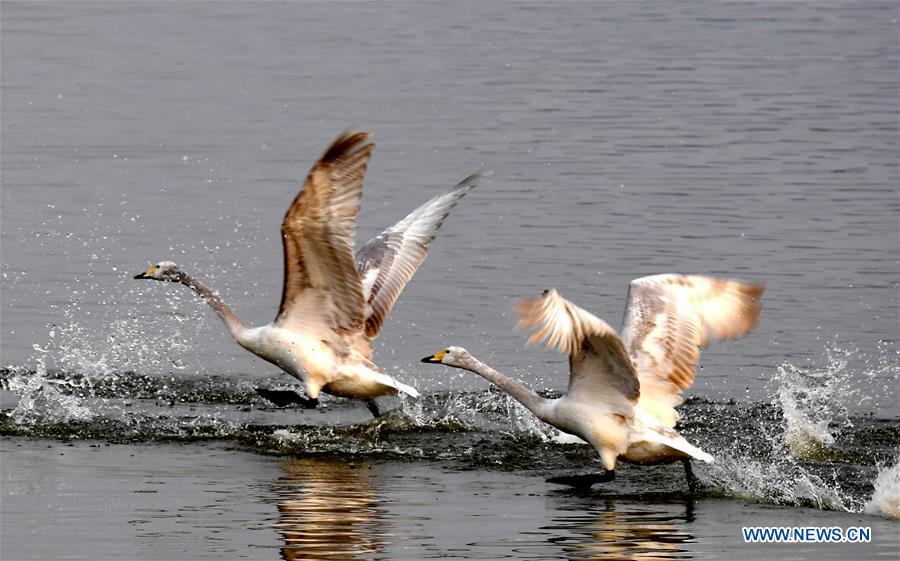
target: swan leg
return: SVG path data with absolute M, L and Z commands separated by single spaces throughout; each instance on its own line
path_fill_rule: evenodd
M 592 485 L 611 481 L 615 479 L 615 470 L 606 470 L 602 473 L 555 477 L 546 479 L 546 482 L 550 483 L 570 486 L 582 490 L 586 490 L 590 489 Z
M 693 494 L 699 489 L 700 485 L 700 481 L 694 474 L 692 470 L 691 460 L 686 459 L 682 461 L 684 468 L 690 493 Z
M 375 418 L 378 418 L 380 415 L 380 410 L 375 400 L 373 399 L 367 399 L 366 402 L 367 409 L 372 413 Z
M 272 390 L 261 388 L 257 388 L 256 393 L 279 407 L 284 407 L 296 403 L 307 409 L 312 409 L 318 406 L 318 399 L 304 397 L 297 393 L 291 390 Z

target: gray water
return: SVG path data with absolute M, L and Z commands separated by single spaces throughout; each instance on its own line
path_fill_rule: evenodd
M 430 462 L 397 465 L 366 460 L 351 462 L 325 457 L 278 459 L 207 445 L 89 447 L 85 444 L 47 446 L 30 443 L 15 446 L 5 441 L 2 450 L 13 467 L 42 478 L 39 487 L 28 476 L 7 477 L 5 502 L 19 514 L 3 524 L 19 538 L 3 548 L 4 559 L 279 559 L 555 559 L 747 559 L 815 559 L 896 558 L 896 522 L 873 517 L 741 503 L 717 498 L 693 502 L 673 493 L 644 496 L 582 493 L 550 488 L 532 475 L 481 471 L 477 477 Z M 802 520 L 815 520 L 817 524 L 872 527 L 873 544 L 801 545 L 741 544 L 740 525 L 755 518 L 774 525 L 793 525 Z M 164 464 L 156 460 L 159 453 L 168 458 Z
M 473 485 L 492 468 L 531 477 L 594 465 L 590 451 L 572 452 L 469 374 L 419 364 L 419 358 L 455 343 L 539 390 L 563 391 L 567 379 L 563 357 L 524 346 L 510 310 L 515 299 L 551 287 L 616 326 L 630 279 L 659 272 L 709 273 L 766 283 L 762 323 L 748 338 L 706 349 L 685 415 L 692 437 L 723 461 L 699 474 L 712 489 L 710 500 L 762 525 L 769 515 L 742 508 L 734 498 L 786 505 L 804 518 L 806 505 L 852 513 L 863 510 L 880 465 L 898 462 L 900 283 L 898 105 L 900 70 L 897 3 L 501 3 L 2 3 L 2 73 L 0 330 L 3 470 L 21 467 L 16 450 L 37 438 L 146 443 L 152 468 L 164 470 L 183 453 L 158 441 L 221 441 L 258 454 L 336 454 L 345 464 L 361 453 L 388 472 L 449 469 Z M 374 132 L 378 146 L 368 171 L 357 240 L 366 240 L 482 165 L 493 173 L 455 209 L 376 341 L 375 361 L 428 397 L 423 404 L 404 404 L 384 436 L 358 404 L 326 399 L 322 412 L 268 409 L 254 397 L 253 387 L 291 384 L 278 370 L 234 345 L 208 307 L 183 287 L 131 280 L 150 263 L 170 258 L 218 290 L 249 325 L 272 320 L 281 292 L 280 220 L 310 166 L 338 132 L 353 124 Z M 3 549 L 26 557 L 25 536 L 6 524 L 24 508 L 3 489 Z M 796 425 L 817 452 L 814 458 L 784 459 Z M 647 476 L 667 492 L 682 489 L 676 471 Z M 106 535 L 99 523 L 77 528 L 88 544 Z M 504 534 L 489 555 L 519 555 Z M 467 509 L 478 503 L 462 484 L 453 496 Z M 437 551 L 482 559 L 490 553 L 455 553 L 447 535 Z M 300 445 L 272 441 L 277 430 L 300 435 Z M 128 466 L 124 447 L 103 460 Z M 246 520 L 228 519 L 227 530 L 244 532 Z M 645 471 L 623 484 L 638 493 Z M 432 491 L 425 485 L 411 491 L 424 501 Z M 473 447 L 487 460 L 469 459 Z M 52 450 L 41 461 L 60 461 Z

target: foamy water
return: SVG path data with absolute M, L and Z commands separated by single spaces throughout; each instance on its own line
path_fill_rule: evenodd
M 140 441 L 212 439 L 234 441 L 269 454 L 319 453 L 453 461 L 500 469 L 528 469 L 546 471 L 597 469 L 597 457 L 589 445 L 561 437 L 559 431 L 543 423 L 505 393 L 489 388 L 475 392 L 439 392 L 416 399 L 388 400 L 386 415 L 373 421 L 357 402 L 324 397 L 320 412 L 273 408 L 254 393 L 257 386 L 290 387 L 291 380 L 281 375 L 254 381 L 183 372 L 160 377 L 118 368 L 136 366 L 135 357 L 177 348 L 184 335 L 176 328 L 161 336 L 157 347 L 119 336 L 98 349 L 83 336 L 77 321 L 51 331 L 46 347 L 35 347 L 35 370 L 11 369 L 3 371 L 3 387 L 18 400 L 5 414 L 4 434 Z M 770 403 L 749 401 L 742 403 L 690 399 L 683 407 L 682 430 L 689 440 L 712 453 L 717 462 L 694 468 L 710 494 L 760 502 L 850 512 L 890 512 L 890 497 L 896 490 L 896 469 L 877 471 L 900 442 L 900 431 L 895 424 L 849 414 L 862 394 L 847 364 L 854 353 L 827 347 L 828 364 L 801 370 L 787 362 L 773 367 Z M 651 476 L 652 486 L 681 489 L 681 475 Z M 619 471 L 636 477 L 625 486 L 642 486 L 638 468 L 624 465 Z M 874 437 L 879 444 L 861 450 L 861 442 Z M 47 362 L 65 366 L 48 372 Z M 879 377 L 892 375 L 883 368 Z
M 872 497 L 865 506 L 865 513 L 876 514 L 900 519 L 900 452 L 898 456 L 892 465 L 880 468 L 874 486 Z

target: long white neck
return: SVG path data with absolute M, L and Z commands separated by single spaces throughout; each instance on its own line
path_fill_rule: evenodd
M 233 338 L 237 340 L 247 329 L 245 325 L 229 307 L 211 290 L 199 280 L 189 275 L 184 274 L 180 282 L 193 290 L 205 300 L 213 309 L 225 324 Z
M 503 390 L 526 407 L 540 419 L 548 422 L 548 416 L 551 400 L 544 398 L 512 379 L 491 368 L 472 356 L 468 356 L 460 359 L 459 367 L 476 373 L 483 377 Z

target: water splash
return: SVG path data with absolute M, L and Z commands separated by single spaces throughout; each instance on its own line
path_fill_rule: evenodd
M 790 458 L 777 458 L 774 454 L 767 459 L 762 460 L 727 454 L 716 455 L 716 463 L 705 466 L 703 479 L 707 479 L 712 486 L 720 489 L 724 495 L 731 496 L 750 501 L 760 501 L 778 504 L 804 506 L 822 509 L 845 511 L 859 511 L 861 506 L 860 501 L 841 489 L 837 482 L 837 476 L 833 471 L 829 478 L 816 474 L 806 466 Z
M 852 372 L 847 367 L 855 351 L 847 351 L 832 346 L 825 349 L 828 361 L 825 367 L 820 369 L 801 369 L 787 362 L 778 367 L 773 382 L 778 385 L 776 405 L 781 408 L 785 422 L 784 439 L 792 456 L 801 460 L 826 459 L 830 456 L 830 449 L 836 440 L 832 432 L 846 425 L 848 421 L 848 401 L 854 397 L 856 392 L 851 389 Z
M 157 374 L 119 370 L 116 364 L 130 364 L 129 351 L 116 355 L 116 347 L 128 349 L 130 339 L 94 348 L 81 340 L 78 324 L 54 330 L 51 343 L 36 351 L 36 370 L 0 370 L 0 383 L 23 397 L 15 409 L 0 417 L 0 435 L 67 439 L 86 438 L 116 442 L 228 440 L 263 454 L 373 456 L 405 460 L 444 460 L 473 469 L 523 470 L 552 472 L 588 470 L 598 459 L 590 445 L 564 446 L 556 430 L 541 422 L 505 393 L 488 388 L 472 392 L 452 391 L 425 395 L 420 399 L 386 400 L 381 418 L 372 419 L 361 403 L 324 396 L 321 411 L 274 408 L 255 393 L 256 386 L 283 383 L 282 374 L 265 380 L 194 373 Z M 799 369 L 787 364 L 775 370 L 767 402 L 690 399 L 682 406 L 683 419 L 678 428 L 691 442 L 715 454 L 716 464 L 695 466 L 698 474 L 712 496 L 730 496 L 755 501 L 861 513 L 873 495 L 872 488 L 880 464 L 893 460 L 900 443 L 900 429 L 895 420 L 851 413 L 870 394 L 844 380 L 853 369 L 858 385 L 860 369 L 844 363 L 853 353 L 833 353 L 824 368 Z M 811 432 L 828 453 L 800 455 L 791 450 L 791 418 L 811 418 Z M 661 468 L 657 477 L 638 466 L 624 468 L 620 484 L 644 490 L 650 480 L 665 490 L 683 481 Z M 898 370 L 892 353 L 871 370 L 878 387 Z M 48 370 L 50 359 L 74 369 L 78 363 L 84 371 Z M 887 494 L 892 484 L 881 482 L 878 497 Z M 816 417 L 821 407 L 827 407 L 827 416 Z
M 110 319 L 101 330 L 93 330 L 86 327 L 75 318 L 74 305 L 64 312 L 65 322 L 58 329 L 60 335 L 54 339 L 52 358 L 56 367 L 65 371 L 76 372 L 90 379 L 103 379 L 124 371 L 181 370 L 185 368 L 184 356 L 193 349 L 191 341 L 196 340 L 204 319 L 202 314 L 188 317 L 174 309 L 164 315 L 154 318 L 119 317 Z
M 9 415 L 16 424 L 30 424 L 52 422 L 53 423 L 90 420 L 93 416 L 92 412 L 82 404 L 80 399 L 71 393 L 72 385 L 64 380 L 49 379 L 46 372 L 45 356 L 48 351 L 34 344 L 35 350 L 38 354 L 36 358 L 37 369 L 33 372 L 19 370 L 9 378 L 8 388 L 20 396 L 18 403 Z
M 887 516 L 893 518 L 900 519 L 900 451 L 892 467 L 881 467 L 874 483 L 874 488 L 872 496 L 865 506 L 865 513 Z
M 102 331 L 88 329 L 75 318 L 80 305 L 74 300 L 63 313 L 64 323 L 49 328 L 47 343 L 33 345 L 34 353 L 29 360 L 36 366 L 33 370 L 17 367 L 4 370 L 4 388 L 19 396 L 19 402 L 9 415 L 17 424 L 52 423 L 89 420 L 93 414 L 83 398 L 94 396 L 101 392 L 121 394 L 125 388 L 134 386 L 131 379 L 134 370 L 165 369 L 170 371 L 184 369 L 182 357 L 192 348 L 188 340 L 197 333 L 185 334 L 181 326 L 190 325 L 192 330 L 199 330 L 203 319 L 193 317 L 189 323 L 184 316 L 176 313 L 160 316 L 148 327 L 140 323 L 137 318 L 118 318 L 108 322 Z
M 874 362 L 856 352 L 831 345 L 825 348 L 827 360 L 824 366 L 802 368 L 786 362 L 775 369 L 770 386 L 770 407 L 760 408 L 747 404 L 738 419 L 719 427 L 725 438 L 709 447 L 715 451 L 716 463 L 702 468 L 711 483 L 725 494 L 745 499 L 842 511 L 861 512 L 865 505 L 860 486 L 851 476 L 874 472 L 872 465 L 881 452 L 875 452 L 872 443 L 897 440 L 898 431 L 877 426 L 855 430 L 854 423 L 861 423 L 861 418 L 851 416 L 850 411 L 864 409 L 864 404 L 871 402 L 873 391 L 865 387 L 868 382 L 876 388 L 890 385 L 886 379 L 897 375 L 896 352 L 882 347 Z
M 536 418 L 530 411 L 509 395 L 492 387 L 482 392 L 468 392 L 454 391 L 426 396 L 418 400 L 402 399 L 401 404 L 402 419 L 412 428 L 457 427 L 462 430 L 477 430 L 490 429 L 508 435 L 537 437 L 544 441 L 557 440 L 559 431 Z

